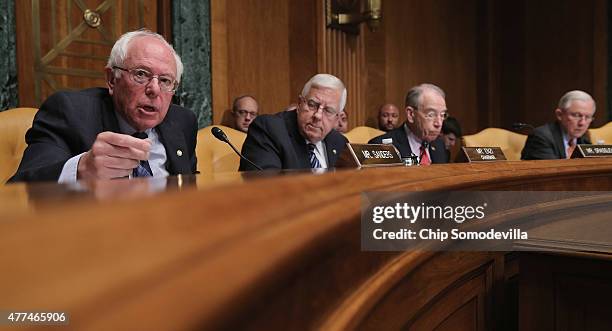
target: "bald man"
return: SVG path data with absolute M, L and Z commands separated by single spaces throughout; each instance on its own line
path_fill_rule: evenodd
M 393 104 L 385 104 L 379 108 L 378 117 L 378 123 L 379 129 L 387 132 L 392 130 L 396 128 L 398 124 L 399 120 L 399 109 Z

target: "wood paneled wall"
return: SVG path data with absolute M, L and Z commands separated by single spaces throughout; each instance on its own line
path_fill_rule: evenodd
M 503 124 L 518 121 L 539 125 L 551 120 L 559 99 L 565 92 L 575 89 L 581 89 L 591 94 L 599 105 L 595 127 L 608 121 L 606 111 L 607 97 L 606 93 L 607 75 L 607 2 L 602 0 L 583 1 L 573 0 L 555 1 L 551 0 L 535 1 L 520 0 L 502 3 L 498 14 L 502 22 L 501 41 L 502 52 L 500 61 L 501 116 Z
M 325 28 L 325 1 L 242 0 L 228 1 L 212 0 L 213 105 L 214 109 L 213 122 L 220 123 L 224 111 L 230 107 L 232 99 L 240 94 L 251 93 L 259 99 L 262 113 L 275 113 L 294 101 L 305 81 L 316 72 L 329 72 L 343 79 L 348 88 L 349 127 L 374 123 L 378 106 L 389 101 L 403 108 L 405 92 L 412 86 L 424 82 L 436 83 L 446 91 L 448 108 L 451 114 L 459 119 L 466 135 L 488 127 L 510 128 L 513 122 L 524 122 L 538 125 L 553 119 L 552 112 L 562 94 L 570 89 L 582 89 L 592 94 L 600 106 L 594 126 L 607 122 L 607 3 L 603 0 L 580 1 L 576 0 L 510 1 L 467 0 L 460 1 L 444 0 L 383 0 L 383 20 L 378 30 L 372 33 L 363 25 L 358 37 Z
M 213 77 L 213 123 L 220 123 L 224 112 L 229 109 L 234 98 L 244 94 L 251 94 L 259 101 L 260 113 L 274 113 L 280 111 L 297 100 L 297 96 L 307 79 L 317 71 L 316 62 L 316 32 L 314 23 L 316 15 L 316 3 L 308 1 L 304 2 L 277 0 L 258 1 L 254 0 L 228 1 L 222 0 L 211 0 L 212 73 Z
M 475 120 L 478 116 L 477 101 L 477 64 L 476 60 L 477 50 L 477 8 L 475 0 L 453 1 L 438 0 L 434 1 L 425 1 L 413 0 L 407 1 L 391 0 L 384 2 L 385 35 L 386 39 L 384 50 L 385 54 L 386 91 L 384 101 L 391 102 L 403 108 L 405 95 L 409 88 L 423 82 L 433 83 L 444 89 L 447 95 L 447 106 L 450 113 L 458 117 L 466 129 L 473 130 L 476 126 Z M 370 109 L 372 116 L 376 115 L 377 109 Z
M 160 25 L 159 31 L 168 35 L 170 16 L 168 0 L 116 1 L 108 1 L 94 0 L 74 2 L 65 0 L 51 1 L 30 0 L 15 2 L 17 33 L 17 46 L 19 93 L 19 102 L 21 106 L 36 107 L 48 96 L 57 90 L 80 89 L 98 86 L 106 86 L 103 70 L 114 41 L 125 32 L 143 27 L 156 31 Z M 100 25 L 96 27 L 89 26 L 83 18 L 86 8 L 100 15 Z
M 317 24 L 319 38 L 321 48 L 318 53 L 318 72 L 323 72 L 333 74 L 343 81 L 347 90 L 347 102 L 345 109 L 348 115 L 348 127 L 351 128 L 366 122 L 367 111 L 365 90 L 367 89 L 367 72 L 362 69 L 366 67 L 366 49 L 367 41 L 364 35 L 367 28 L 365 24 L 360 24 L 360 35 L 347 34 L 339 30 L 325 28 L 325 24 Z M 318 1 L 319 6 L 317 13 L 323 17 L 318 22 L 325 22 L 325 10 L 323 6 L 324 1 Z

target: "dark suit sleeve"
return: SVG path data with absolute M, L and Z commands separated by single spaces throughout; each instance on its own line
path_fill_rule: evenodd
M 259 166 L 263 169 L 282 169 L 282 162 L 279 147 L 273 142 L 279 140 L 272 137 L 274 129 L 270 122 L 270 117 L 259 116 L 250 124 L 247 136 L 242 148 L 242 154 L 248 159 Z M 239 171 L 258 170 L 252 165 L 241 158 Z
M 588 138 L 585 133 L 585 135 L 579 138 L 578 137 L 577 144 L 592 144 L 592 143 L 589 138 Z
M 373 138 L 368 141 L 368 144 L 382 144 L 382 139 L 384 138 L 388 138 L 388 134 L 384 134 Z
M 190 163 L 192 175 L 197 173 L 197 158 L 195 150 L 196 151 L 198 126 L 197 119 L 194 113 L 189 110 L 185 110 L 188 115 L 188 120 L 187 124 L 188 130 L 184 131 L 186 141 L 188 145 L 190 156 Z
M 72 139 L 71 135 L 73 131 L 64 111 L 67 107 L 72 107 L 69 100 L 60 94 L 54 94 L 45 101 L 35 116 L 32 127 L 26 132 L 26 142 L 28 146 L 24 152 L 21 162 L 16 173 L 8 182 L 29 181 L 57 181 L 65 162 L 72 157 L 71 147 L 68 142 Z
M 559 157 L 555 152 L 554 140 L 553 141 L 540 132 L 535 131 L 529 135 L 526 142 L 521 154 L 521 159 L 526 160 L 556 159 L 559 159 Z
M 432 163 L 438 164 L 449 163 L 450 159 L 450 151 L 446 150 L 444 142 L 441 138 L 438 138 L 431 143 L 431 147 L 429 149 Z

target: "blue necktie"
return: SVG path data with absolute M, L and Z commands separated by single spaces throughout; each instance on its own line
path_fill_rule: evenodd
M 314 151 L 316 147 L 314 144 L 310 143 L 306 146 L 308 146 L 309 162 L 310 161 L 311 168 L 320 168 L 321 166 L 317 157 Z
M 152 171 L 150 167 L 149 162 L 146 160 L 141 160 L 139 165 L 137 166 L 139 167 L 134 168 L 133 171 L 132 177 L 136 178 L 137 177 L 151 177 L 152 175 Z M 147 134 L 143 132 L 137 132 L 132 135 L 132 136 L 137 138 L 144 139 L 148 138 Z

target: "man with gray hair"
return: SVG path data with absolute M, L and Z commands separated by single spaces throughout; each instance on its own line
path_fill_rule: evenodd
M 334 129 L 339 119 L 339 113 L 343 110 L 346 103 L 347 91 L 342 81 L 336 77 L 328 74 L 317 74 L 306 83 L 298 99 L 296 111 L 285 111 L 270 115 L 259 115 L 250 125 L 247 136 L 242 148 L 242 154 L 263 169 L 294 169 L 317 168 L 330 168 L 334 166 L 339 155 L 346 146 L 347 139 Z M 241 160 L 239 171 L 256 170 L 255 166 Z
M 444 141 L 440 137 L 440 133 L 444 119 L 448 117 L 444 91 L 436 85 L 425 83 L 411 88 L 407 93 L 405 101 L 406 122 L 399 127 L 390 131 L 383 135 L 373 138 L 368 142 L 377 144 L 391 142 L 399 151 L 402 158 L 406 158 L 415 155 L 419 157 L 419 164 L 424 165 L 429 165 L 433 163 L 448 163 L 449 158 L 446 152 Z
M 187 109 L 171 104 L 172 97 L 180 81 L 183 68 L 180 58 L 170 44 L 160 35 L 147 30 L 140 30 L 127 33 L 120 37 L 113 47 L 105 68 L 107 88 L 92 88 L 74 92 L 59 92 L 52 95 L 42 104 L 34 119 L 32 127 L 26 134 L 27 146 L 17 172 L 9 181 L 56 181 L 62 183 L 88 179 L 104 179 L 128 177 L 157 177 L 178 174 L 191 174 L 196 172 L 196 159 L 195 152 L 197 129 L 195 114 Z
M 577 90 L 566 92 L 560 100 L 558 106 L 555 110 L 556 121 L 538 127 L 529 135 L 521 155 L 521 159 L 526 160 L 555 159 L 563 159 L 570 158 L 577 144 L 590 144 L 589 139 L 585 135 L 593 119 L 596 108 L 595 102 L 589 94 L 583 91 Z

